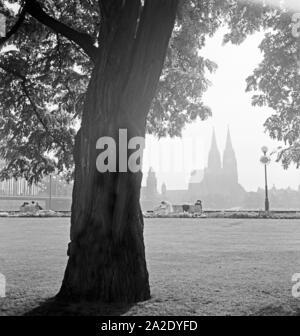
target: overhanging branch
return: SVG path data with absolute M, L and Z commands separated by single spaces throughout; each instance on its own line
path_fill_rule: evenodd
M 32 107 L 33 111 L 37 118 L 39 122 L 42 126 L 47 134 L 51 137 L 56 144 L 61 147 L 64 152 L 66 152 L 65 144 L 56 138 L 53 134 L 49 128 L 47 124 L 43 119 L 42 115 L 39 112 L 39 110 L 37 106 L 31 96 L 26 85 L 27 79 L 25 76 L 16 70 L 10 68 L 5 65 L 0 63 L 0 69 L 2 69 L 6 72 L 11 74 L 19 79 L 20 81 L 21 86 L 22 90 L 29 102 Z
M 7 42 L 10 38 L 12 36 L 16 33 L 24 21 L 26 13 L 26 4 L 21 11 L 18 19 L 14 26 L 11 29 L 6 35 L 5 37 L 0 38 L 0 46 Z
M 94 46 L 92 38 L 89 34 L 79 32 L 71 28 L 59 21 L 53 18 L 43 11 L 43 10 L 39 3 L 35 0 L 26 0 L 25 4 L 16 23 L 7 34 L 6 36 L 0 39 L 0 46 L 9 40 L 9 38 L 17 32 L 24 21 L 27 12 L 39 22 L 45 25 L 51 29 L 58 34 L 60 34 L 76 44 L 83 49 L 86 54 L 94 61 L 96 60 L 98 48 Z
M 9 68 L 9 67 L 4 64 L 1 64 L 0 62 L 0 69 L 4 70 L 5 72 L 9 73 L 22 80 L 22 81 L 26 81 L 26 77 L 14 69 Z
M 72 41 L 79 45 L 90 58 L 94 61 L 96 60 L 97 48 L 93 45 L 93 41 L 90 35 L 85 33 L 81 33 L 69 27 L 63 23 L 53 18 L 43 11 L 43 10 L 39 3 L 35 0 L 27 0 L 26 3 L 27 12 L 38 21 L 51 29 L 57 33 L 62 35 L 71 41 Z
M 26 11 L 39 22 L 45 25 L 51 29 L 55 32 L 65 37 L 71 41 L 74 42 L 83 49 L 86 54 L 94 61 L 96 60 L 97 52 L 97 48 L 93 44 L 93 40 L 89 34 L 79 32 L 69 27 L 63 23 L 53 18 L 43 11 L 43 10 L 39 3 L 35 0 L 26 0 Z

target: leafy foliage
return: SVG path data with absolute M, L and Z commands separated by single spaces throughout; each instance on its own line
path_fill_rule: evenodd
M 66 174 L 67 178 L 71 178 L 73 167 L 72 151 L 76 132 L 79 126 L 86 91 L 93 66 L 93 52 L 95 48 L 101 48 L 101 20 L 106 5 L 109 1 L 84 0 L 80 1 L 48 0 L 41 2 L 30 0 L 13 2 L 13 7 L 2 0 L 0 9 L 8 18 L 8 32 L 19 22 L 18 29 L 8 40 L 0 42 L 0 95 L 0 156 L 8 163 L 1 173 L 1 178 L 18 177 L 22 176 L 31 182 L 38 181 L 44 176 L 55 171 Z M 148 119 L 147 132 L 160 136 L 179 136 L 186 123 L 192 122 L 197 118 L 204 120 L 211 115 L 211 110 L 202 103 L 202 95 L 210 84 L 206 77 L 207 72 L 215 71 L 217 65 L 201 56 L 201 50 L 208 36 L 212 36 L 221 25 L 229 25 L 230 31 L 224 38 L 224 42 L 240 43 L 249 34 L 265 25 L 265 18 L 269 19 L 271 8 L 255 4 L 251 1 L 226 0 L 181 0 L 176 25 L 172 36 L 163 71 Z M 19 7 L 19 13 L 14 13 Z
M 253 97 L 253 104 L 257 106 L 268 106 L 276 112 L 268 118 L 265 123 L 265 127 L 272 138 L 283 142 L 285 146 L 278 148 L 278 161 L 281 161 L 286 169 L 293 162 L 299 167 L 300 165 L 300 62 L 300 40 L 293 36 L 292 31 L 293 26 L 292 17 L 293 13 L 290 11 L 282 11 L 276 10 L 265 24 L 269 29 L 260 45 L 260 48 L 264 55 L 264 59 L 255 71 L 247 80 L 247 91 L 258 91 Z
M 66 178 L 70 178 L 73 168 L 73 160 L 72 151 L 74 143 L 74 139 L 80 118 L 87 86 L 92 66 L 90 59 L 75 44 L 36 21 L 32 16 L 27 15 L 25 20 L 18 32 L 7 42 L 12 46 L 0 54 L 0 69 L 1 73 L 0 90 L 1 95 L 0 110 L 0 155 L 7 162 L 7 166 L 2 171 L 2 178 L 19 177 L 23 176 L 31 182 L 37 181 L 43 176 L 55 171 L 66 174 Z M 78 4 L 68 4 L 64 1 L 47 1 L 44 5 L 51 15 L 79 29 L 80 25 L 93 36 L 95 36 L 94 28 L 97 23 L 88 18 L 91 11 L 87 0 L 84 11 L 80 11 L 76 14 Z
M 222 0 L 186 1 L 182 0 L 176 26 L 174 30 L 158 89 L 157 95 L 153 103 L 148 119 L 148 132 L 156 134 L 160 137 L 168 135 L 173 136 L 180 136 L 185 124 L 195 121 L 198 117 L 204 120 L 212 114 L 210 108 L 202 104 L 202 96 L 210 84 L 206 77 L 207 72 L 213 72 L 217 69 L 217 65 L 208 59 L 201 57 L 201 50 L 205 45 L 207 37 L 211 37 L 221 25 L 229 26 L 229 33 L 224 36 L 224 42 L 240 43 L 250 34 L 260 29 L 265 15 L 271 11 L 270 7 L 256 4 L 251 1 L 226 1 Z

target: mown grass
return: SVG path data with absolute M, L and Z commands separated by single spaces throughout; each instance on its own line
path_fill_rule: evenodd
M 111 315 L 230 315 L 294 315 L 299 313 L 300 301 L 291 296 L 292 274 L 300 272 L 300 220 L 294 220 L 200 219 L 145 219 L 145 236 L 148 265 L 152 290 L 152 299 L 133 306 L 114 305 L 110 306 L 93 303 L 68 304 L 55 302 L 51 299 L 59 289 L 67 259 L 66 252 L 69 229 L 69 220 L 65 218 L 32 219 L 28 218 L 1 218 L 0 223 L 0 272 L 7 277 L 7 297 L 0 300 L 0 315 Z

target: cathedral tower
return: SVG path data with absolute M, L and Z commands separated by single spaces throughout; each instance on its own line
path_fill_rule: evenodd
M 150 168 L 148 172 L 148 174 L 146 182 L 146 193 L 148 198 L 152 198 L 157 196 L 157 182 L 156 175 L 152 168 Z
M 208 208 L 215 209 L 228 209 L 241 206 L 244 198 L 245 192 L 242 186 L 238 182 L 237 159 L 233 147 L 229 128 L 228 130 L 226 144 L 223 156 L 223 161 L 221 164 L 221 159 L 216 140 L 215 132 L 213 132 L 211 148 L 209 153 L 208 164 L 205 170 L 203 181 L 199 185 L 198 199 L 202 199 Z
M 212 138 L 211 147 L 209 152 L 207 169 L 207 173 L 211 175 L 216 175 L 220 174 L 221 170 L 221 158 L 220 153 L 218 148 L 216 139 L 215 130 L 213 130 Z
M 207 167 L 204 171 L 204 177 L 202 181 L 199 186 L 200 191 L 202 195 L 214 195 L 219 193 L 220 186 L 222 182 L 222 173 L 221 156 L 217 144 L 216 138 L 215 131 L 213 130 L 211 146 L 208 156 L 208 162 Z
M 236 156 L 233 148 L 232 143 L 231 136 L 229 128 L 228 129 L 227 136 L 226 145 L 223 156 L 223 171 L 224 177 L 229 183 L 236 184 L 238 183 L 238 173 Z

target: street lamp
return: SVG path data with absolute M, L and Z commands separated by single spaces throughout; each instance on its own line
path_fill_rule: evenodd
M 267 167 L 271 161 L 269 156 L 267 155 L 268 151 L 268 148 L 265 146 L 263 146 L 261 150 L 262 150 L 263 154 L 262 158 L 261 156 L 260 162 L 264 165 L 265 173 L 265 212 L 269 212 L 270 207 L 268 193 L 268 186 L 267 171 Z
M 52 206 L 51 202 L 52 204 L 52 174 L 50 174 L 49 177 L 49 210 L 51 210 Z

